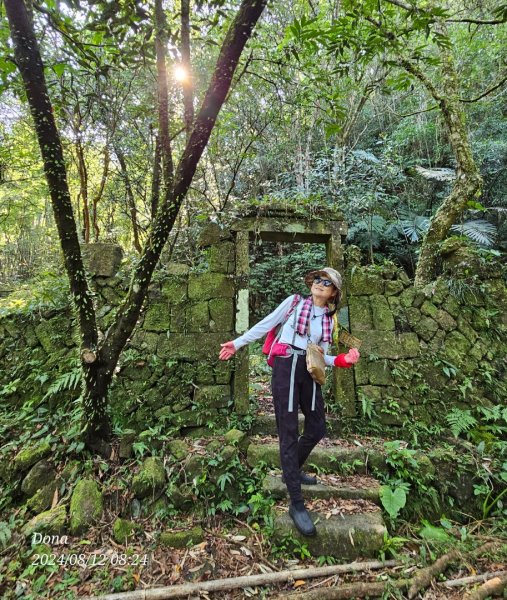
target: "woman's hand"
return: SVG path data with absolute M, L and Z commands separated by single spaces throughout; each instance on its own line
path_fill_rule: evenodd
M 222 360 L 228 360 L 236 353 L 236 349 L 233 342 L 231 341 L 221 344 L 221 349 L 219 355 L 219 359 Z
M 360 355 L 359 351 L 355 348 L 351 348 L 348 352 L 349 353 L 345 354 L 344 359 L 348 364 L 353 364 L 357 363 L 360 357 Z

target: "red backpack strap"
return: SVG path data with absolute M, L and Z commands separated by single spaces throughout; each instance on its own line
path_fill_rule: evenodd
M 299 303 L 301 299 L 301 297 L 299 294 L 295 294 L 290 307 L 285 317 L 285 322 L 288 318 L 293 312 Z

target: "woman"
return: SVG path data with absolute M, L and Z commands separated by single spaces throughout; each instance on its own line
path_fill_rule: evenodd
M 291 502 L 288 512 L 299 531 L 304 535 L 310 536 L 315 535 L 316 529 L 305 507 L 300 484 L 316 484 L 318 480 L 303 473 L 301 469 L 313 448 L 326 434 L 324 403 L 320 385 L 316 384 L 308 372 L 306 365 L 306 349 L 309 341 L 319 345 L 324 356 L 326 366 L 349 368 L 359 360 L 359 352 L 352 348 L 348 353 L 335 356 L 325 355 L 332 338 L 333 322 L 332 316 L 336 311 L 341 295 L 342 277 L 335 269 L 328 267 L 321 270 L 309 272 L 304 281 L 310 289 L 311 295 L 304 299 L 294 295 L 288 297 L 270 314 L 249 330 L 235 340 L 221 344 L 220 360 L 228 360 L 242 347 L 262 337 L 278 324 L 282 327 L 279 343 L 288 345 L 285 356 L 275 356 L 272 377 L 272 390 L 280 448 L 280 457 L 284 481 L 287 486 Z M 298 405 L 305 416 L 303 435 L 299 438 L 298 423 Z M 332 311 L 328 305 L 333 305 Z

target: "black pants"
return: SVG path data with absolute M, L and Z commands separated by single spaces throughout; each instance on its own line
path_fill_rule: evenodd
M 280 458 L 282 470 L 292 503 L 303 500 L 299 472 L 314 447 L 326 434 L 324 404 L 320 385 L 316 384 L 315 410 L 311 411 L 313 391 L 313 380 L 306 369 L 306 355 L 301 355 L 294 357 L 275 357 L 272 375 L 272 390 L 280 448 Z M 289 412 L 290 379 L 293 359 L 297 360 L 294 376 L 293 411 Z M 298 418 L 299 406 L 305 417 L 303 434 L 299 438 Z

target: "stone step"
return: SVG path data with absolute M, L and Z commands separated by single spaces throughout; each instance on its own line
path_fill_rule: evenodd
M 324 483 L 319 483 L 316 485 L 302 485 L 302 491 L 305 499 L 311 498 L 326 499 L 336 498 L 341 499 L 361 499 L 368 500 L 380 505 L 380 485 L 378 481 L 373 478 L 362 476 L 359 482 L 355 482 L 353 477 L 345 478 L 335 485 L 331 485 Z M 286 498 L 288 495 L 286 485 L 282 482 L 281 473 L 277 476 L 268 474 L 265 478 L 262 485 L 264 491 L 275 498 Z
M 362 512 L 337 516 L 332 516 L 328 519 L 313 511 L 309 511 L 317 530 L 317 535 L 313 537 L 307 537 L 300 534 L 295 527 L 288 513 L 284 512 L 275 518 L 274 525 L 274 542 L 281 544 L 286 536 L 292 536 L 302 544 L 306 544 L 313 557 L 328 556 L 346 560 L 354 560 L 360 557 L 375 557 L 384 544 L 384 536 L 388 533 L 380 511 L 372 512 Z
M 386 468 L 385 458 L 381 452 L 373 448 L 337 446 L 314 448 L 308 460 L 308 470 L 311 470 L 311 465 L 315 465 L 317 469 L 322 469 L 328 472 L 345 474 L 370 472 L 373 467 L 382 470 Z M 256 442 L 253 438 L 247 450 L 247 462 L 252 468 L 262 462 L 271 468 L 280 468 L 279 447 L 278 443 L 264 441 L 266 440 Z
M 273 413 L 257 415 L 250 431 L 252 435 L 267 435 L 276 436 L 277 434 L 276 419 Z M 341 423 L 339 419 L 335 417 L 326 417 L 327 437 L 338 437 L 341 433 Z M 304 423 L 304 416 L 301 412 L 298 416 L 299 430 L 302 434 Z

